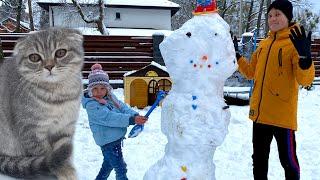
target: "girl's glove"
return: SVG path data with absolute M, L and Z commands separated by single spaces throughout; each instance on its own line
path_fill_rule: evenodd
M 238 41 L 235 35 L 233 38 L 233 41 L 234 47 L 236 54 L 236 55 L 238 61 L 241 57 L 240 52 L 239 54 Z
M 310 67 L 312 63 L 311 54 L 311 36 L 312 32 L 310 30 L 307 37 L 306 36 L 305 30 L 303 26 L 300 27 L 300 31 L 299 29 L 296 25 L 294 28 L 294 30 L 292 29 L 290 30 L 291 34 L 289 36 L 296 49 L 298 53 L 300 58 L 299 60 L 299 64 L 300 68 L 304 70 L 309 68 Z

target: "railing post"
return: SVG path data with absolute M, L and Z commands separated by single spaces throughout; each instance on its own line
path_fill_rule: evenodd
M 1 37 L 0 39 L 0 59 L 1 61 L 4 57 L 2 46 Z
M 159 44 L 163 41 L 164 37 L 164 35 L 160 33 L 161 34 L 154 34 L 152 35 L 153 41 L 153 61 L 161 65 L 165 65 L 164 61 L 159 48 Z

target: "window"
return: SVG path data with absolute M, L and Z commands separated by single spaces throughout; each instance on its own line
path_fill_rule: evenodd
M 152 79 L 149 83 L 149 87 L 148 85 L 149 91 L 147 92 L 154 94 L 158 92 L 158 85 L 157 81 L 153 80 Z
M 121 16 L 120 12 L 116 12 L 116 16 L 115 20 L 121 20 Z
M 162 79 L 158 81 L 159 89 L 160 90 L 162 90 L 167 91 L 167 92 L 171 90 L 171 87 L 172 83 L 168 80 L 166 79 Z
M 157 81 L 153 80 L 152 79 L 149 83 L 148 88 L 148 105 L 152 105 L 155 102 L 156 98 L 156 94 L 159 90 L 158 84 Z

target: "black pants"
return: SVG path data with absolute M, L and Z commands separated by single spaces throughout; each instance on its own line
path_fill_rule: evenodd
M 253 161 L 253 174 L 255 180 L 267 180 L 268 168 L 268 162 L 271 142 L 274 136 L 276 140 L 278 148 L 280 162 L 285 171 L 286 180 L 300 180 L 300 169 L 298 161 L 296 154 L 296 149 L 295 134 L 293 130 L 257 123 L 253 123 L 253 156 L 252 154 Z

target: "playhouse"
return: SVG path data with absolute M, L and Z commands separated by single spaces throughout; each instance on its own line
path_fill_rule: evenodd
M 152 63 L 138 70 L 128 72 L 128 73 L 124 74 L 123 83 L 124 81 L 124 92 L 125 102 L 131 106 L 141 108 L 152 105 L 156 98 L 156 94 L 159 90 L 163 90 L 168 92 L 172 86 L 172 82 L 167 71 L 166 67 L 159 64 L 155 62 L 150 62 Z

